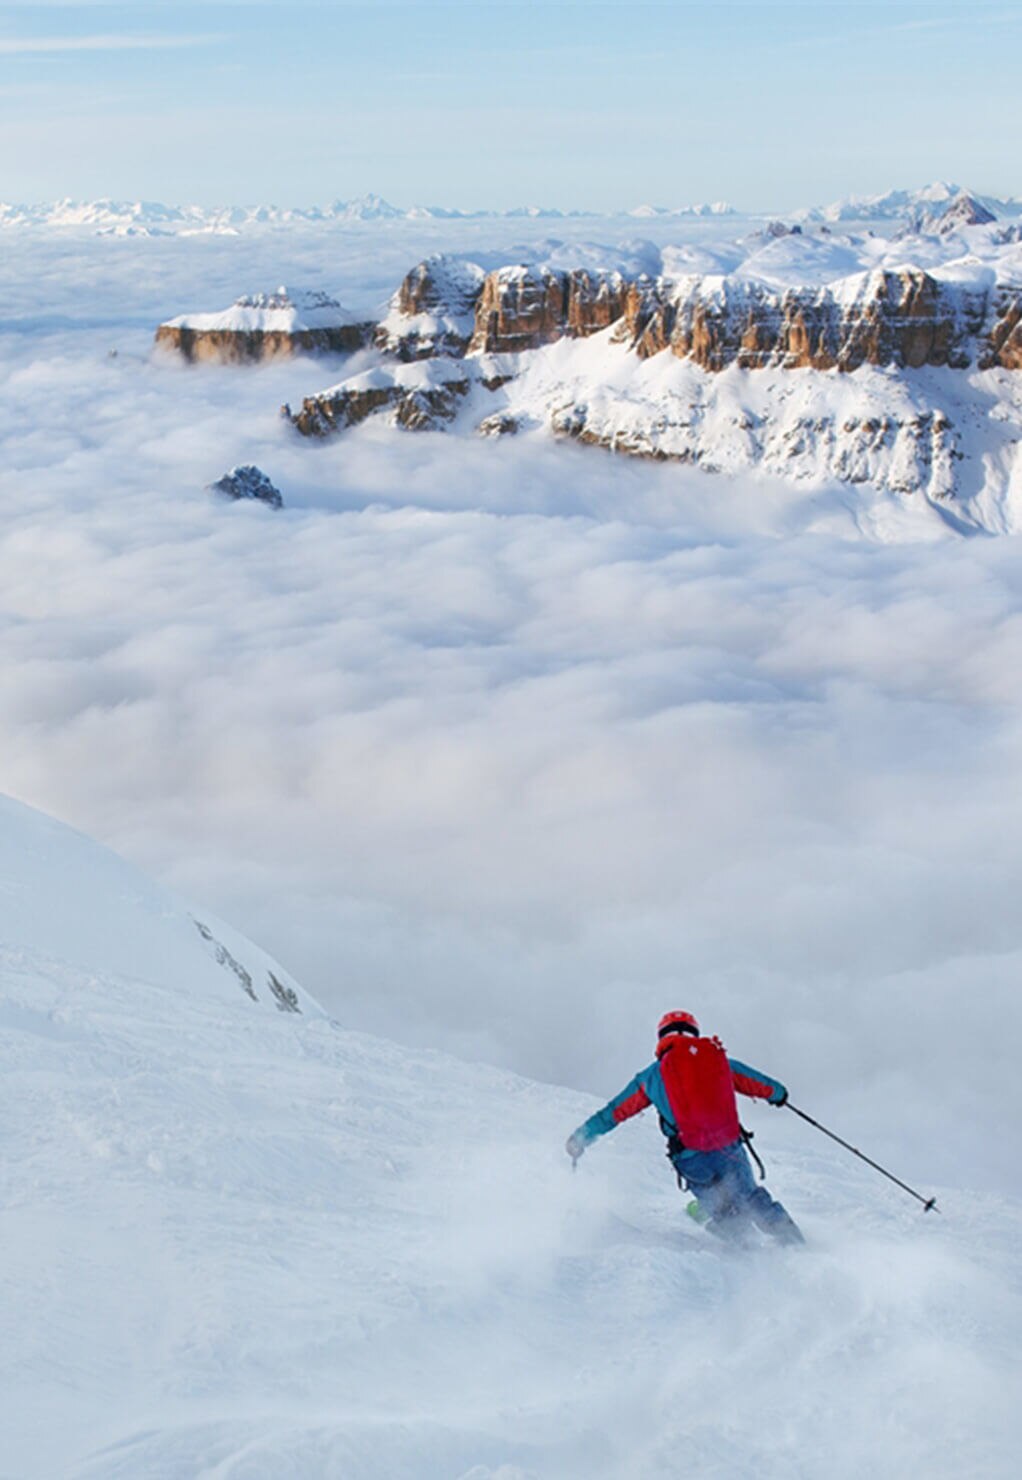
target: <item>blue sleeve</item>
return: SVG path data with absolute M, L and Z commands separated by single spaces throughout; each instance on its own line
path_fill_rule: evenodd
M 646 1108 L 651 1102 L 644 1083 L 648 1071 L 644 1071 L 632 1078 L 622 1091 L 582 1124 L 576 1133 L 588 1144 L 599 1137 L 610 1132 L 624 1120 Z
M 783 1103 L 787 1096 L 787 1091 L 784 1085 L 759 1071 L 736 1060 L 728 1058 L 735 1090 L 747 1096 L 769 1100 L 773 1104 Z

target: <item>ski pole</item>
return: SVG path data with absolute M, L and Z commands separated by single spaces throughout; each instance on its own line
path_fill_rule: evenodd
M 937 1207 L 935 1197 L 926 1198 L 846 1141 L 828 1129 L 789 1101 L 785 1101 L 788 1108 L 805 1121 L 854 1154 L 923 1204 L 924 1211 L 936 1210 L 939 1214 L 941 1210 Z

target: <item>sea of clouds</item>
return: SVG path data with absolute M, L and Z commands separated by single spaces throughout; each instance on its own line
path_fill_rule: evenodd
M 155 324 L 179 312 L 222 308 L 239 293 L 287 285 L 328 288 L 357 312 L 372 312 L 425 250 L 509 247 L 523 223 L 465 227 L 404 224 L 219 238 L 125 240 L 7 232 L 0 266 L 0 788 L 88 831 L 237 925 L 282 959 L 340 1021 L 609 1095 L 649 1058 L 654 1018 L 667 1007 L 690 1006 L 741 1057 L 787 1080 L 797 1101 L 928 1184 L 1005 1184 L 1004 1134 L 1019 1117 L 1017 1080 L 1004 1046 L 1018 1026 L 1022 817 L 1022 565 L 1016 538 L 957 537 L 927 506 L 839 488 L 801 489 L 619 459 L 536 436 L 493 443 L 371 426 L 319 446 L 299 439 L 277 409 L 341 377 L 341 361 L 243 369 L 187 368 L 151 354 Z M 237 462 L 257 462 L 284 491 L 284 512 L 214 501 L 203 487 Z

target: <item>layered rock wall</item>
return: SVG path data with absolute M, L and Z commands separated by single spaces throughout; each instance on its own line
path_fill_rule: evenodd
M 242 295 L 230 308 L 219 312 L 183 315 L 159 325 L 155 337 L 156 345 L 191 362 L 203 361 L 244 364 L 304 354 L 331 353 L 351 353 L 369 343 L 376 328 L 372 322 L 356 322 L 337 300 L 319 289 L 290 290 L 283 285 L 273 292 Z
M 305 436 L 322 437 L 358 424 L 379 413 L 388 413 L 396 424 L 408 430 L 422 430 L 435 428 L 453 420 L 470 388 L 469 377 L 457 369 L 436 373 L 440 367 L 409 365 L 393 375 L 374 373 L 359 376 L 321 393 L 306 398 L 295 414 L 286 406 L 281 411 L 297 430 Z
M 980 362 L 981 369 L 996 366 L 1010 370 L 1022 370 L 1022 290 L 1002 289 L 995 304 L 995 321 Z
M 945 500 L 956 491 L 956 466 L 962 459 L 959 433 L 941 410 L 880 412 L 873 410 L 861 415 L 839 415 L 823 409 L 813 413 L 783 409 L 768 418 L 746 410 L 723 419 L 711 396 L 708 403 L 679 405 L 668 411 L 661 407 L 655 416 L 631 406 L 574 404 L 555 411 L 550 420 L 555 433 L 620 453 L 699 466 L 706 471 L 757 469 L 793 479 L 830 479 L 853 484 L 871 483 L 904 494 L 923 492 L 932 499 Z
M 922 270 L 910 269 L 899 273 L 878 271 L 839 291 L 829 287 L 814 291 L 788 289 L 778 294 L 759 284 L 722 279 L 715 284 L 696 279 L 666 305 L 673 316 L 667 343 L 674 354 L 715 372 L 735 363 L 742 368 L 801 368 L 854 370 L 864 365 L 917 368 L 929 364 L 965 368 L 971 361 L 971 343 L 982 328 L 986 310 L 986 294 L 948 291 Z
M 866 273 L 818 289 L 773 289 L 765 283 L 733 277 L 694 277 L 675 283 L 646 276 L 629 279 L 618 272 L 566 271 L 530 266 L 503 267 L 478 278 L 475 293 L 462 277 L 458 292 L 445 301 L 435 258 L 412 270 L 396 297 L 393 310 L 413 323 L 426 312 L 452 320 L 472 314 L 472 331 L 420 340 L 413 332 L 403 340 L 391 322 L 377 342 L 407 358 L 438 354 L 510 354 L 536 349 L 565 337 L 584 337 L 615 327 L 615 337 L 645 359 L 668 350 L 713 372 L 735 364 L 743 368 L 807 368 L 852 371 L 863 365 L 917 368 L 928 365 L 962 368 L 986 361 L 1017 369 L 1022 350 L 1018 331 L 1020 293 L 1003 292 L 991 332 L 991 293 L 986 289 L 945 283 L 918 268 Z
M 587 270 L 555 271 L 520 266 L 500 269 L 486 276 L 475 309 L 475 326 L 469 347 L 469 353 L 511 353 L 533 349 L 565 337 L 584 337 L 609 327 L 622 317 L 629 285 L 620 273 L 593 273 Z
M 156 332 L 155 342 L 158 347 L 179 355 L 190 363 L 209 362 L 225 364 L 248 364 L 305 354 L 350 353 L 368 344 L 376 327 L 371 323 L 298 330 L 236 330 L 228 329 L 206 330 L 170 324 L 160 325 Z

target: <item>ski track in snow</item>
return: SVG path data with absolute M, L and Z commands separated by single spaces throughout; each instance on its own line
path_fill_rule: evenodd
M 771 1181 L 807 1224 L 811 1250 L 724 1257 L 684 1229 L 683 1206 L 648 1134 L 595 1150 L 573 1178 L 560 1150 L 562 1136 L 590 1107 L 576 1096 L 344 1033 L 330 1023 L 275 1022 L 159 989 L 53 969 L 44 977 L 7 971 L 4 995 L 22 1011 L 17 1033 L 4 1033 L 3 1077 L 9 1100 L 4 1207 L 4 1306 L 17 1342 L 5 1380 L 20 1476 L 61 1472 L 99 1480 L 332 1475 L 432 1477 L 511 1462 L 548 1476 L 674 1474 L 679 1455 L 696 1475 L 898 1475 L 918 1466 L 935 1475 L 994 1474 L 1010 1422 L 1012 1379 L 995 1351 L 1010 1353 L 1014 1327 L 1008 1256 L 1019 1226 L 1010 1209 L 944 1194 L 942 1225 L 818 1157 L 771 1159 Z
M 723 1253 L 688 1222 L 648 1116 L 592 1149 L 572 1175 L 562 1138 L 593 1106 L 589 1097 L 346 1031 L 305 1000 L 300 1016 L 251 1001 L 196 940 L 169 977 L 161 958 L 182 911 L 117 860 L 28 811 L 5 804 L 0 926 L 0 1079 L 4 1092 L 0 1362 L 5 1480 L 506 1480 L 676 1476 L 727 1478 L 1010 1475 L 1018 1361 L 1017 1202 L 937 1188 L 943 1215 L 928 1217 L 863 1169 L 809 1143 L 801 1153 L 771 1152 L 772 1110 L 753 1109 L 773 1187 L 806 1226 L 809 1249 Z M 76 894 L 112 934 L 152 941 L 155 980 L 82 967 L 96 939 L 71 904 Z M 40 954 L 32 934 L 48 902 L 52 951 Z M 243 960 L 264 959 L 236 937 Z M 18 856 L 38 860 L 25 877 Z

